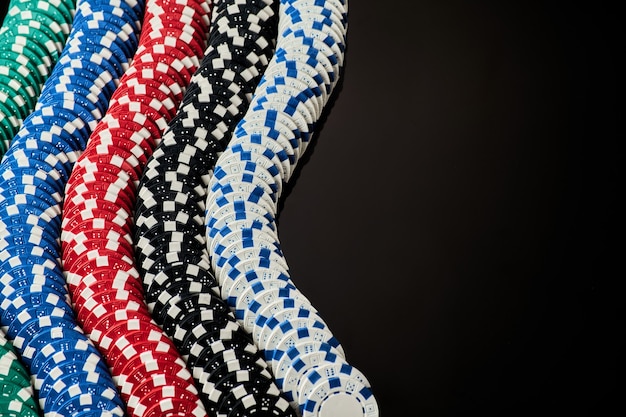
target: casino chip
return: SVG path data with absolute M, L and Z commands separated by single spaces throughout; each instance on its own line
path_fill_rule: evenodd
M 3 388 L 0 392 L 0 415 L 17 415 L 12 413 L 23 412 L 25 416 L 38 416 L 40 412 L 40 408 L 36 401 L 33 387 L 28 373 L 17 355 L 12 343 L 6 337 L 3 332 L 0 332 L 0 382 Z
M 122 44 L 131 36 L 117 37 L 123 25 L 106 5 L 95 2 L 80 2 L 80 13 L 75 13 L 75 4 L 61 0 L 38 2 L 12 0 L 5 22 L 9 27 L 0 29 L 0 55 L 3 62 L 14 61 L 20 65 L 8 65 L 15 80 L 7 86 L 18 94 L 5 101 L 3 94 L 11 91 L 0 87 L 1 108 L 12 109 L 21 126 L 8 119 L 16 130 L 0 164 L 3 184 L 0 195 L 4 224 L 1 249 L 3 293 L 2 300 L 2 328 L 12 340 L 38 393 L 38 404 L 42 414 L 51 415 L 90 409 L 121 416 L 125 408 L 102 356 L 79 325 L 60 263 L 61 255 L 59 215 L 66 184 L 75 163 L 108 103 L 109 98 L 122 71 L 132 56 L 133 44 Z M 10 408 L 27 415 L 14 401 Z M 99 24 L 107 20 L 111 25 Z
M 225 366 L 227 361 L 251 359 L 249 347 L 254 346 L 250 337 L 237 324 L 233 313 L 221 297 L 212 272 L 206 247 L 204 202 L 209 191 L 206 186 L 218 153 L 224 150 L 230 135 L 247 106 L 263 69 L 273 54 L 277 25 L 276 13 L 278 1 L 223 2 L 214 2 L 206 51 L 183 96 L 182 101 L 146 166 L 138 185 L 135 215 L 137 251 L 136 258 L 147 289 L 152 314 L 173 339 L 194 371 L 194 378 L 199 387 L 203 402 L 210 413 L 227 410 L 236 401 L 226 398 L 226 387 L 243 390 L 247 383 L 238 379 L 236 369 Z M 256 358 L 264 365 L 245 369 L 251 374 L 244 381 L 257 381 L 257 395 L 276 399 L 280 394 L 263 359 L 258 352 Z M 210 343 L 227 340 L 231 348 L 226 355 L 208 349 Z M 209 371 L 220 367 L 220 385 L 208 379 Z M 199 265 L 201 273 L 190 274 L 190 267 Z M 277 415 L 294 415 L 295 409 L 291 409 Z M 164 24 L 158 31 L 170 30 Z M 183 51 L 189 47 L 176 45 Z
M 67 4 L 60 0 L 48 2 L 31 2 L 23 0 L 12 0 L 9 4 L 0 29 L 0 156 L 8 149 L 24 120 L 34 109 L 44 82 L 50 74 L 68 38 L 72 17 Z
M 207 246 L 216 277 L 220 285 L 221 295 L 235 312 L 238 320 L 251 334 L 268 363 L 280 387 L 289 398 L 291 405 L 307 415 L 378 415 L 378 408 L 367 381 L 345 361 L 343 349 L 324 321 L 321 315 L 297 289 L 297 280 L 292 281 L 280 248 L 277 231 L 273 222 L 282 190 L 314 136 L 316 125 L 337 82 L 342 68 L 347 26 L 347 9 L 344 3 L 336 1 L 326 3 L 294 0 L 280 3 L 278 33 L 275 52 L 268 63 L 247 109 L 226 147 L 220 153 L 208 182 L 206 230 Z M 235 402 L 233 393 L 225 401 L 229 402 L 229 415 L 243 415 L 243 397 Z M 266 255 L 256 261 L 252 257 L 243 262 L 238 254 L 251 249 L 258 257 L 262 249 Z M 333 376 L 331 370 L 344 371 L 348 368 L 360 376 L 346 375 Z M 236 210 L 236 204 L 252 207 L 254 211 Z M 313 379 L 316 371 L 326 370 Z M 331 368 L 340 363 L 344 368 Z
M 7 155 L 0 164 L 1 190 L 0 270 L 2 282 L 2 330 L 13 340 L 35 378 L 40 408 L 48 415 L 121 415 L 125 412 L 143 416 L 215 414 L 233 416 L 268 414 L 280 416 L 378 415 L 378 408 L 367 379 L 346 362 L 343 349 L 311 302 L 298 291 L 278 242 L 277 209 L 282 191 L 313 138 L 318 121 L 338 81 L 344 61 L 348 2 L 304 0 L 202 1 L 82 1 L 74 5 L 58 0 L 47 2 L 11 1 L 9 18 L 11 29 L 0 28 L 0 152 Z M 35 412 L 25 391 L 13 390 L 8 414 Z M 83 365 L 72 372 L 77 357 Z M 18 34 L 12 26 L 24 23 Z
M 84 148 L 66 182 L 64 208 L 62 223 L 63 263 L 78 318 L 94 343 L 102 352 L 130 415 L 145 416 L 167 408 L 167 403 L 176 403 L 177 411 L 200 416 L 206 414 L 191 374 L 176 348 L 153 319 L 144 298 L 144 288 L 135 265 L 144 265 L 151 256 L 156 258 L 189 245 L 189 256 L 197 255 L 205 244 L 180 236 L 176 230 L 154 229 L 159 223 L 148 229 L 151 235 L 135 244 L 132 219 L 137 195 L 136 183 L 168 123 L 174 116 L 184 90 L 205 49 L 210 10 L 203 1 L 176 2 L 149 0 L 140 7 L 142 15 L 132 13 L 122 5 L 100 5 L 96 17 L 108 14 L 98 26 L 102 39 L 95 43 L 88 35 L 71 42 L 71 54 L 100 51 L 103 44 L 107 50 L 100 53 L 109 74 L 119 75 L 119 81 L 111 91 L 110 99 L 105 113 L 82 144 Z M 80 4 L 76 14 L 82 20 L 92 15 L 91 5 Z M 113 34 L 123 34 L 131 43 L 116 43 Z M 168 58 L 179 56 L 178 51 L 183 52 L 178 65 Z M 135 52 L 131 62 L 124 59 L 129 50 Z M 166 231 L 170 233 L 171 244 L 166 238 Z M 166 259 L 158 265 L 170 264 Z

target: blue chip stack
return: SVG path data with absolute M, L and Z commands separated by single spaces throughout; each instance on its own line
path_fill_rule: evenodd
M 0 162 L 0 215 L 1 227 L 0 276 L 4 285 L 1 298 L 2 327 L 31 376 L 40 408 L 47 415 L 69 415 L 89 411 L 91 415 L 124 416 L 125 406 L 99 351 L 77 323 L 61 263 L 60 229 L 61 212 L 66 183 L 78 156 L 83 150 L 91 132 L 108 105 L 108 101 L 136 48 L 136 33 L 139 29 L 139 19 L 131 17 L 143 14 L 143 4 L 134 1 L 121 3 L 130 13 L 122 13 L 108 1 L 78 1 L 72 23 L 72 28 L 54 67 L 45 82 L 34 109 L 25 119 Z

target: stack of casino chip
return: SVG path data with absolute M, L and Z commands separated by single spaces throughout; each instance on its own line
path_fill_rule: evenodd
M 144 4 L 134 1 L 112 0 L 107 2 L 82 0 L 78 2 L 67 41 L 51 73 L 45 82 L 34 109 L 24 120 L 0 164 L 0 279 L 2 283 L 0 302 L 2 329 L 11 341 L 31 377 L 39 405 L 44 414 L 52 416 L 76 415 L 80 412 L 90 415 L 124 416 L 126 408 L 102 355 L 77 322 L 61 262 L 61 209 L 65 193 L 65 186 L 78 156 L 82 151 L 135 51 L 136 40 Z M 97 260 L 83 259 L 85 264 L 99 265 Z
M 0 156 L 6 151 L 12 139 L 18 131 L 23 121 L 33 110 L 44 82 L 50 74 L 62 51 L 70 31 L 74 12 L 74 0 L 69 0 L 11 0 L 0 29 Z
M 2 388 L 0 391 L 0 416 L 13 417 L 38 417 L 40 414 L 40 409 L 35 397 L 33 387 L 30 380 L 30 376 L 24 367 L 15 351 L 11 342 L 5 338 L 4 332 L 0 331 L 0 385 Z
M 176 346 L 153 319 L 144 298 L 143 285 L 135 265 L 132 216 L 137 182 L 165 129 L 172 118 L 205 51 L 211 16 L 210 3 L 203 0 L 147 0 L 136 52 L 112 96 L 105 114 L 91 134 L 83 153 L 79 157 L 66 185 L 64 209 L 61 223 L 62 259 L 65 274 L 79 322 L 91 340 L 102 352 L 127 408 L 128 415 L 141 417 L 180 416 L 205 416 L 206 412 L 191 373 Z M 157 255 L 144 246 L 143 256 Z
M 204 203 L 207 192 L 207 179 L 220 152 L 224 150 L 237 123 L 245 112 L 259 80 L 274 52 L 277 29 L 277 1 L 263 0 L 238 1 L 228 0 L 214 3 L 208 47 L 199 68 L 195 73 L 179 108 L 150 159 L 138 185 L 135 224 L 136 260 L 142 276 L 147 302 L 154 318 L 172 338 L 192 371 L 207 410 L 211 415 L 228 416 L 260 415 L 295 416 L 295 411 L 281 393 L 251 337 L 237 322 L 233 313 L 219 295 L 219 289 L 210 268 L 204 230 Z
M 207 243 L 213 269 L 221 289 L 221 296 L 236 313 L 237 319 L 252 336 L 266 359 L 279 386 L 294 407 L 305 417 L 328 415 L 355 416 L 378 416 L 378 407 L 365 375 L 347 362 L 343 349 L 319 313 L 292 281 L 280 245 L 275 221 L 277 206 L 284 185 L 289 179 L 312 138 L 316 125 L 338 81 L 343 62 L 347 29 L 347 4 L 340 0 L 321 1 L 311 0 L 282 0 L 279 11 L 279 29 L 276 51 L 256 89 L 248 110 L 238 125 L 228 146 L 217 160 L 206 201 Z M 254 252 L 243 252 L 245 248 L 253 248 Z

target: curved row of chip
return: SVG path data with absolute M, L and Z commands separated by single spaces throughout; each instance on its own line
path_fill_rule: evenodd
M 67 183 L 61 233 L 64 271 L 81 326 L 103 354 L 127 408 L 127 416 L 156 417 L 167 415 L 202 417 L 207 415 L 190 371 L 177 348 L 154 320 L 144 300 L 143 285 L 135 266 L 133 227 L 136 183 L 168 123 L 173 117 L 191 78 L 204 54 L 211 13 L 211 3 L 203 0 L 147 0 L 136 52 L 132 61 L 112 95 L 106 113 L 92 132 L 83 153 L 78 159 Z
M 4 154 L 25 118 L 31 113 L 40 94 L 42 86 L 56 63 L 69 35 L 74 13 L 74 0 L 64 0 L 34 1 L 28 0 L 11 0 L 0 29 L 0 157 Z
M 291 277 L 281 250 L 275 218 L 281 193 L 315 133 L 315 127 L 338 81 L 343 64 L 347 27 L 347 3 L 340 0 L 321 1 L 311 0 L 281 0 L 279 12 L 279 29 L 276 51 L 256 89 L 248 110 L 238 125 L 228 146 L 217 160 L 206 201 L 206 235 L 211 264 L 221 289 L 221 296 L 235 312 L 239 322 L 251 335 L 267 361 L 280 388 L 303 417 L 327 415 L 358 416 L 378 416 L 378 406 L 368 381 L 362 373 L 348 363 L 340 344 L 311 302 L 298 289 Z M 244 260 L 239 254 L 244 246 L 265 250 L 265 254 Z
M 258 415 L 295 416 L 295 410 L 291 408 L 268 371 L 266 363 L 250 337 L 237 323 L 234 314 L 220 297 L 216 281 L 210 269 L 204 234 L 204 202 L 207 190 L 205 180 L 219 154 L 226 146 L 236 124 L 246 110 L 254 90 L 274 51 L 277 26 L 277 0 L 225 1 L 215 1 L 207 51 L 187 90 L 180 107 L 147 165 L 138 185 L 135 218 L 136 259 L 143 279 L 148 304 L 154 318 L 172 338 L 185 358 L 193 374 L 208 412 L 212 415 Z
M 36 111 L 43 110 L 41 126 L 60 119 L 61 123 L 37 131 L 44 143 L 28 138 L 25 149 L 36 156 L 24 165 L 37 170 L 25 176 L 7 171 L 2 174 L 14 195 L 21 192 L 19 181 L 45 190 L 55 200 L 66 198 L 62 226 L 64 277 L 70 285 L 73 307 L 89 338 L 104 352 L 126 406 L 133 415 L 153 416 L 171 413 L 203 415 L 189 378 L 193 376 L 208 411 L 235 417 L 261 412 L 282 415 L 378 415 L 378 409 L 365 376 L 346 362 L 344 352 L 319 313 L 293 283 L 279 243 L 275 220 L 280 193 L 315 132 L 315 125 L 336 84 L 342 64 L 347 23 L 347 3 L 340 0 L 282 1 L 277 23 L 277 2 L 233 1 L 216 2 L 206 56 L 195 74 L 208 23 L 197 20 L 190 0 L 162 1 L 163 7 L 151 10 L 164 18 L 147 19 L 142 33 L 148 33 L 131 67 L 123 57 L 133 57 L 143 4 L 116 1 L 108 2 L 106 23 L 93 28 L 102 38 L 73 39 L 72 52 L 87 51 L 82 57 L 88 72 L 101 74 L 92 80 L 73 71 L 63 72 L 48 103 L 37 103 Z M 51 372 L 64 381 L 50 386 L 35 378 L 36 389 L 48 396 L 59 395 L 64 414 L 77 410 L 75 401 L 65 392 L 69 382 L 75 394 L 85 387 L 81 378 L 99 378 L 104 370 L 89 343 L 76 343 L 63 331 L 27 351 L 32 357 L 44 351 L 44 359 L 57 365 Z M 35 204 L 27 216 L 7 217 L 17 226 L 30 225 L 37 216 L 59 228 L 58 204 L 52 203 L 46 211 L 36 198 L 44 197 L 30 187 L 13 203 L 2 204 L 15 213 L 18 205 Z M 15 272 L 25 275 L 22 263 L 28 258 L 46 258 L 59 237 L 37 230 L 4 275 L 12 284 Z M 39 302 L 42 286 L 58 291 L 57 283 L 46 279 L 53 265 L 42 261 L 27 292 L 37 294 L 25 311 Z M 24 333 L 37 334 L 54 318 L 64 329 L 66 312 L 61 309 L 35 321 L 29 312 L 13 323 L 32 323 Z M 13 227 L 3 241 L 3 260 L 8 260 L 27 234 Z M 93 408 L 88 404 L 85 413 L 103 413 L 109 399 L 103 397 Z M 67 351 L 89 366 L 76 372 Z M 175 350 L 180 350 L 193 374 L 186 374 Z M 119 25 L 122 16 L 134 19 L 131 26 Z M 57 305 L 58 298 L 48 297 L 45 303 Z M 57 100 L 60 106 L 54 115 L 51 104 Z M 10 313 L 15 310 L 13 301 L 5 305 Z M 92 14 L 79 3 L 79 13 Z M 173 340 L 174 344 L 161 333 L 161 327 Z M 146 3 L 146 17 L 154 5 Z M 148 300 L 148 315 L 141 298 Z M 132 264 L 140 265 L 141 277 Z M 8 294 L 17 293 L 9 284 Z
M 44 415 L 55 416 L 78 415 L 85 412 L 91 415 L 124 416 L 126 407 L 100 352 L 78 324 L 61 263 L 61 211 L 67 182 L 77 159 L 107 106 L 110 98 L 135 51 L 136 37 L 143 11 L 143 3 L 135 1 L 118 1 L 82 0 L 77 3 L 70 33 L 54 67 L 45 82 L 34 109 L 24 120 L 0 164 L 1 256 L 0 275 L 3 285 L 1 304 L 3 330 L 14 345 L 31 378 L 39 405 Z M 92 260 L 84 259 L 86 265 Z

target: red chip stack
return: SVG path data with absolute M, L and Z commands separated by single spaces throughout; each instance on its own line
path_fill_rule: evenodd
M 112 96 L 106 113 L 93 131 L 68 180 L 61 229 L 63 268 L 79 323 L 104 356 L 127 407 L 127 415 L 148 417 L 179 416 L 204 416 L 206 412 L 185 362 L 170 339 L 153 319 L 144 299 L 143 285 L 135 266 L 132 232 L 136 185 L 147 161 L 176 110 L 185 90 L 203 55 L 210 23 L 211 2 L 198 0 L 147 0 L 137 52 Z

